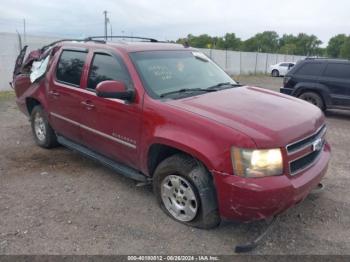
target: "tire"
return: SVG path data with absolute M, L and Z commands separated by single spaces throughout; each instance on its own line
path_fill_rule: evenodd
M 32 109 L 31 116 L 30 118 L 32 131 L 36 144 L 44 148 L 52 148 L 57 146 L 58 144 L 56 135 L 54 131 L 48 122 L 47 119 L 46 115 L 43 109 L 39 104 Z
M 314 92 L 305 92 L 300 95 L 299 98 L 312 104 L 318 107 L 323 111 L 326 109 L 325 106 L 325 105 L 321 96 Z
M 205 167 L 199 161 L 189 156 L 182 154 L 176 154 L 162 161 L 156 169 L 153 178 L 153 189 L 158 203 L 165 213 L 178 222 L 194 227 L 205 229 L 213 228 L 219 225 L 221 221 L 218 211 L 215 188 L 211 176 Z
M 273 72 L 271 73 L 272 77 L 279 77 L 279 75 L 280 75 L 278 70 L 275 69 L 271 71 Z

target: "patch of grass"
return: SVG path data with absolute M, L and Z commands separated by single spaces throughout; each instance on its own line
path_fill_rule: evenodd
M 0 91 L 0 101 L 5 101 L 15 97 L 15 92 L 13 91 Z

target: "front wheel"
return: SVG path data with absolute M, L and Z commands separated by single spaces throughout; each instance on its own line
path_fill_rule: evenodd
M 38 105 L 33 108 L 33 109 L 31 113 L 31 119 L 30 117 L 32 130 L 35 142 L 40 146 L 44 148 L 50 148 L 54 147 L 58 145 L 57 140 L 56 134 L 55 133 L 48 122 L 45 114 L 42 107 Z
M 305 92 L 300 95 L 299 98 L 304 100 L 318 107 L 322 110 L 324 111 L 325 110 L 325 106 L 323 101 L 321 97 L 316 93 L 312 92 Z
M 217 205 L 215 189 L 211 176 L 206 169 L 200 162 L 189 156 L 182 154 L 178 154 L 170 157 L 161 162 L 155 171 L 153 179 L 153 187 L 158 203 L 165 213 L 175 220 L 182 223 L 195 227 L 209 229 L 217 226 L 220 222 Z

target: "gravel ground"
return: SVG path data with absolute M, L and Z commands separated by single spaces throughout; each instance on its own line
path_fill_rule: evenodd
M 240 224 L 226 222 L 216 229 L 210 230 L 194 229 L 175 222 L 164 214 L 158 207 L 149 187 L 136 187 L 135 182 L 117 174 L 104 167 L 62 147 L 51 150 L 47 150 L 37 147 L 33 141 L 29 123 L 16 107 L 13 96 L 9 95 L 0 95 L 0 145 L 1 149 L 0 162 L 0 254 L 234 254 L 233 245 L 244 242 L 264 228 L 264 223 Z M 350 167 L 348 150 L 350 146 L 350 112 L 342 111 L 333 111 L 326 114 L 329 127 L 328 138 L 332 146 L 333 154 L 328 173 L 324 180 L 327 189 L 317 195 L 311 195 L 302 203 L 284 213 L 264 242 L 250 254 L 350 254 L 350 201 L 348 172 Z M 258 77 L 240 77 L 235 78 L 242 83 L 256 85 L 278 90 L 282 82 L 282 78 Z
M 283 78 L 279 77 L 280 78 L 273 78 L 269 76 L 257 75 L 259 76 L 253 76 L 240 75 L 236 76 L 232 77 L 241 84 L 245 84 L 255 86 L 266 88 L 279 92 L 280 87 L 282 86 Z

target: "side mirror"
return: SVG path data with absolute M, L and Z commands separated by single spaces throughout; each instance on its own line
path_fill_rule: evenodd
M 96 94 L 98 97 L 111 98 L 120 99 L 128 101 L 131 101 L 134 97 L 134 92 L 132 91 L 127 90 L 125 85 L 122 81 L 106 80 L 108 81 L 103 81 L 98 84 L 96 88 Z

